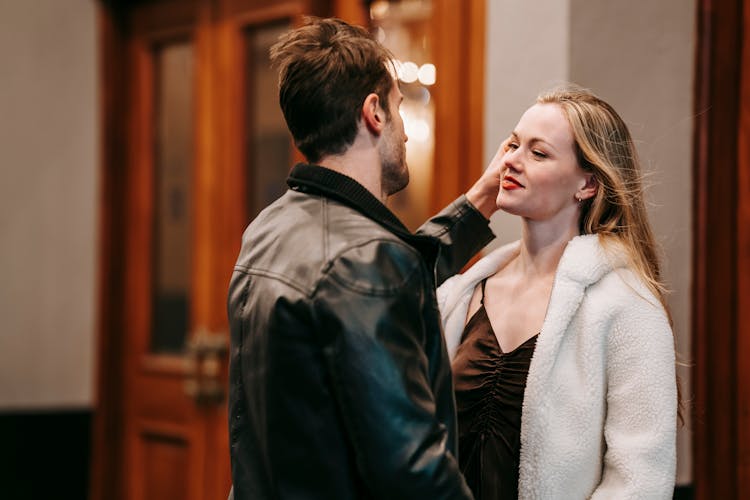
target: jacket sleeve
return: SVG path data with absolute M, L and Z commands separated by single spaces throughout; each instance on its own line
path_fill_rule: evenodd
M 675 480 L 676 456 L 676 418 L 677 398 L 675 372 L 674 340 L 666 315 L 661 307 L 638 297 L 615 318 L 608 342 L 607 365 L 607 413 L 605 419 L 604 435 L 606 444 L 602 479 L 591 498 L 598 499 L 629 498 L 636 499 L 672 499 Z
M 440 247 L 436 268 L 437 285 L 441 284 L 444 280 L 459 272 L 464 265 L 477 253 L 495 237 L 489 226 L 489 221 L 462 195 L 419 228 L 416 233 L 432 236 L 438 240 Z
M 437 417 L 437 404 L 431 377 L 439 370 L 448 370 L 448 359 L 443 355 L 438 361 L 442 366 L 431 365 L 428 353 L 438 349 L 445 354 L 439 327 L 426 329 L 424 311 L 430 308 L 437 322 L 437 313 L 432 297 L 426 297 L 427 270 L 415 250 L 399 242 L 377 240 L 348 251 L 336 259 L 317 288 L 313 301 L 318 332 L 322 335 L 321 342 L 336 401 L 350 441 L 360 475 L 375 498 L 410 499 L 454 499 L 471 498 L 471 494 L 459 470 L 456 458 L 450 451 L 452 434 Z M 449 373 L 442 372 L 447 381 L 443 387 L 452 399 Z

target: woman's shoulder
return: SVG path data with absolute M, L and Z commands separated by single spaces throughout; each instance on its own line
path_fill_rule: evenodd
M 643 278 L 630 264 L 626 248 L 615 240 L 605 242 L 595 234 L 575 237 L 568 245 L 561 261 L 560 270 L 560 278 L 574 281 L 584 288 L 586 300 L 596 303 L 612 313 L 625 312 L 632 308 L 642 308 L 663 311 L 663 305 L 647 285 Z
M 659 300 L 635 271 L 627 267 L 623 267 L 611 271 L 598 282 L 587 289 L 585 295 L 585 315 L 597 326 L 596 330 L 608 333 L 604 336 L 609 339 L 609 345 L 615 349 L 636 350 L 644 350 L 658 357 L 657 352 L 664 354 L 663 360 L 673 356 L 673 334 L 668 314 Z
M 627 265 L 609 270 L 597 282 L 592 284 L 586 291 L 587 296 L 605 304 L 615 311 L 626 310 L 632 307 L 640 307 L 664 309 L 659 300 L 649 288 L 637 272 Z

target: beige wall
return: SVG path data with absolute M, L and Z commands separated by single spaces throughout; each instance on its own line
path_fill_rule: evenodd
M 2 0 L 0 8 L 0 409 L 86 407 L 92 404 L 94 346 L 97 197 L 96 61 L 95 0 Z
M 662 247 L 664 276 L 672 291 L 669 300 L 673 315 L 678 351 L 686 361 L 690 356 L 690 309 L 692 222 L 692 104 L 695 1 L 678 0 L 614 2 L 601 2 L 593 0 L 572 0 L 571 45 L 571 79 L 589 87 L 605 98 L 621 113 L 638 145 L 645 172 L 650 215 L 656 235 Z M 678 434 L 678 483 L 690 483 L 691 473 L 689 432 L 684 430 Z M 681 375 L 686 395 L 690 392 L 689 369 L 681 368 Z
M 568 21 L 570 7 L 569 0 L 547 0 L 537 1 L 515 0 L 487 0 L 486 50 L 485 127 L 484 147 L 485 164 L 491 159 L 499 145 L 510 133 L 523 113 L 533 102 L 540 90 L 567 81 L 569 77 L 569 60 L 570 26 Z M 493 229 L 498 236 L 492 247 L 520 238 L 520 223 L 518 218 L 499 212 L 493 216 Z
M 650 217 L 664 254 L 663 265 L 665 278 L 673 292 L 670 297 L 679 352 L 685 361 L 690 357 L 691 218 L 691 160 L 692 100 L 695 4 L 693 0 L 635 0 L 628 2 L 602 2 L 598 0 L 579 0 L 528 2 L 521 0 L 488 0 L 487 100 L 485 155 L 487 162 L 497 146 L 539 91 L 561 80 L 568 80 L 590 88 L 614 106 L 626 121 L 637 143 L 646 174 Z M 691 482 L 690 424 L 678 433 L 678 485 Z M 517 222 L 504 214 L 492 220 L 502 242 L 516 239 L 520 235 Z M 690 393 L 689 369 L 681 369 L 685 395 Z

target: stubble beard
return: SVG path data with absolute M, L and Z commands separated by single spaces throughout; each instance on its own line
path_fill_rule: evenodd
M 381 188 L 388 197 L 404 189 L 409 184 L 409 172 L 405 157 L 406 156 L 405 143 L 393 137 L 393 133 L 389 130 L 388 135 L 382 145 L 382 149 L 380 154 L 381 160 Z

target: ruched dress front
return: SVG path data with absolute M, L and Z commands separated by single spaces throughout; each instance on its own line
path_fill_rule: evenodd
M 468 484 L 477 500 L 517 499 L 518 493 L 521 419 L 523 398 L 530 362 L 535 348 L 537 335 L 532 337 L 512 351 L 504 353 L 500 347 L 484 306 L 485 279 L 482 283 L 482 304 L 466 325 L 452 366 L 453 370 L 459 432 L 459 464 Z

